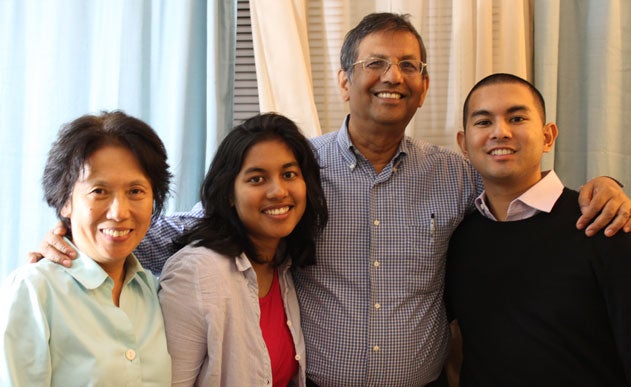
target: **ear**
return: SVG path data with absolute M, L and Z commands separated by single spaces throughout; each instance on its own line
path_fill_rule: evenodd
M 66 218 L 70 218 L 72 213 L 72 200 L 73 199 L 69 198 L 62 208 L 60 212 L 61 216 L 62 216 Z
M 543 127 L 544 139 L 544 147 L 543 149 L 544 153 L 551 151 L 556 139 L 558 136 L 558 127 L 553 123 L 548 123 Z
M 457 134 L 457 142 L 465 158 L 469 159 L 469 157 L 466 145 L 466 136 L 464 131 L 459 131 Z
M 427 75 L 422 78 L 423 86 L 423 90 L 421 98 L 420 97 L 418 108 L 422 107 L 423 104 L 427 94 L 429 86 L 429 75 Z
M 351 83 L 346 72 L 344 70 L 340 69 L 339 71 L 338 69 L 338 87 L 339 85 L 341 95 L 344 102 L 348 102 L 350 99 L 350 91 L 349 93 L 350 83 Z

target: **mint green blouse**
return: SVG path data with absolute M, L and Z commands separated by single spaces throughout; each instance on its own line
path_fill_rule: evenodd
M 171 360 L 167 351 L 163 320 L 157 296 L 157 280 L 149 273 L 144 271 L 133 254 L 128 257 L 126 276 L 118 308 L 114 304 L 112 298 L 113 281 L 96 262 L 81 253 L 69 269 L 46 260 L 20 267 L 7 278 L 0 294 L 0 386 L 171 386 Z

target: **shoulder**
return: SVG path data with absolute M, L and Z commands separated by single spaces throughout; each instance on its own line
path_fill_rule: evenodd
M 465 168 L 469 171 L 473 170 L 472 166 L 461 153 L 449 148 L 429 143 L 423 140 L 406 136 L 404 139 L 404 147 L 410 156 L 411 159 L 421 162 L 427 162 L 451 164 L 457 167 Z
M 477 172 L 462 154 L 451 149 L 406 136 L 402 144 L 402 150 L 406 152 L 406 157 L 404 161 L 408 173 L 416 179 L 430 185 L 434 189 L 443 193 L 447 190 L 455 194 L 460 193 L 460 195 L 467 196 L 466 202 L 470 204 L 476 195 L 482 191 L 482 181 Z
M 475 234 L 480 234 L 484 232 L 489 227 L 493 226 L 495 222 L 491 220 L 486 218 L 476 209 L 474 209 L 463 218 L 454 231 L 451 238 L 450 237 L 450 242 L 454 241 L 465 236 Z
M 4 285 L 12 287 L 17 286 L 24 286 L 28 285 L 36 287 L 42 287 L 49 283 L 53 283 L 64 280 L 64 278 L 68 276 L 66 268 L 60 265 L 54 263 L 46 259 L 43 259 L 38 262 L 33 264 L 27 264 L 20 267 L 13 271 L 4 281 Z
M 338 133 L 338 131 L 333 131 L 310 139 L 309 141 L 311 142 L 312 146 L 316 152 L 320 150 L 330 144 L 334 143 Z
M 197 280 L 222 273 L 230 270 L 235 266 L 235 262 L 234 258 L 225 256 L 205 247 L 198 247 L 187 245 L 168 259 L 165 265 L 160 278 L 160 283 L 183 276 Z
M 69 283 L 74 283 L 71 276 L 66 272 L 66 268 L 46 260 L 42 260 L 34 264 L 28 264 L 20 267 L 11 273 L 4 281 L 2 287 L 2 303 L 11 303 L 32 304 L 40 303 L 43 306 L 50 297 L 56 293 L 56 289 L 63 289 Z

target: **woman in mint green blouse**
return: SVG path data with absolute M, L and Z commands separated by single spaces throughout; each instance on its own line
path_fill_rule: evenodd
M 132 251 L 141 241 L 149 227 L 153 215 L 160 214 L 169 189 L 170 176 L 164 145 L 154 131 L 145 123 L 121 112 L 82 116 L 63 127 L 49 153 L 43 179 L 44 197 L 70 231 L 68 240 L 78 253 L 78 258 L 69 269 L 46 260 L 19 268 L 7 278 L 0 296 L 0 386 L 171 386 L 171 361 L 167 351 L 163 320 L 157 296 L 157 282 L 150 272 L 144 271 Z

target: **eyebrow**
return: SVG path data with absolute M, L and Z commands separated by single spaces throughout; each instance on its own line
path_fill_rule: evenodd
M 408 54 L 400 57 L 400 60 L 420 60 L 413 54 Z M 368 58 L 373 58 L 389 60 L 387 55 L 379 54 L 372 54 L 367 57 Z
M 83 179 L 79 178 L 76 183 L 83 183 L 91 185 L 103 186 L 107 187 L 111 186 L 111 181 L 105 180 L 98 178 L 97 179 L 91 178 Z M 147 177 L 143 179 L 138 179 L 127 182 L 126 181 L 126 185 L 131 186 L 137 186 L 139 185 L 144 186 L 146 185 L 151 186 L 151 180 Z
M 530 112 L 530 109 L 525 105 L 515 105 L 506 110 L 506 112 L 510 114 L 518 112 Z M 477 116 L 484 116 L 491 115 L 490 111 L 484 109 L 480 109 L 480 110 L 473 111 L 470 116 L 470 118 L 473 118 Z
M 254 166 L 243 171 L 244 174 L 265 172 L 266 170 L 263 168 Z M 298 167 L 299 165 L 297 161 L 291 161 L 293 162 L 286 163 L 282 165 L 282 169 L 287 169 L 293 167 Z

